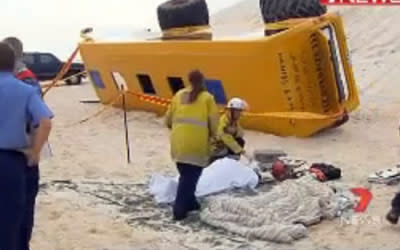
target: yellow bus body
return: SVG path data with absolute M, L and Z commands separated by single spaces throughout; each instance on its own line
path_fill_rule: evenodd
M 340 124 L 345 114 L 359 107 L 359 94 L 354 78 L 341 17 L 335 14 L 327 14 L 321 17 L 287 21 L 279 24 L 279 28 L 285 27 L 284 31 L 270 36 L 253 39 L 192 40 L 178 39 L 126 42 L 107 42 L 85 41 L 80 43 L 81 56 L 90 75 L 97 94 L 102 103 L 108 104 L 118 97 L 120 92 L 118 85 L 122 82 L 129 91 L 137 93 L 150 94 L 165 98 L 172 98 L 174 91 L 171 87 L 171 80 L 188 85 L 187 74 L 195 68 L 202 71 L 211 84 L 218 84 L 219 103 L 222 109 L 225 101 L 233 97 L 241 97 L 248 102 L 251 111 L 243 116 L 242 123 L 245 128 L 283 136 L 293 136 L 306 137 L 333 126 Z M 129 108 L 163 114 L 165 107 L 142 101 L 130 95 L 127 101 Z M 155 93 L 143 88 L 143 84 L 151 85 Z M 121 107 L 121 101 L 116 105 Z

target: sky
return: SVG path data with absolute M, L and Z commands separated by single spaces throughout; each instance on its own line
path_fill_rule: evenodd
M 131 37 L 149 28 L 153 30 L 158 28 L 156 12 L 157 6 L 166 0 L 55 0 L 0 0 L 1 4 L 0 27 L 0 38 L 8 36 L 16 36 L 23 40 L 26 51 L 54 52 L 60 59 L 65 60 L 74 49 L 79 41 L 79 33 L 82 28 L 89 27 L 93 27 L 97 36 L 113 38 L 115 37 L 122 38 Z M 210 12 L 214 13 L 239 1 L 240 0 L 208 0 Z

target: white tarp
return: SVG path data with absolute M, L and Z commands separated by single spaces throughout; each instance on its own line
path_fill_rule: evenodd
M 244 165 L 238 161 L 227 158 L 216 161 L 216 162 L 204 170 L 197 187 L 196 196 L 201 197 L 217 193 L 235 188 L 244 188 L 246 187 L 254 189 L 259 183 L 259 178 L 253 169 Z M 172 203 L 175 199 L 178 183 L 178 177 L 169 177 L 158 175 L 153 175 L 150 181 L 149 188 L 150 192 L 158 203 Z

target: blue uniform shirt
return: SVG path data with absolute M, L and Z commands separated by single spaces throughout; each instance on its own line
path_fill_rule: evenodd
M 45 118 L 52 118 L 53 114 L 43 101 L 34 88 L 15 78 L 12 72 L 0 72 L 0 149 L 11 150 L 19 150 L 29 147 L 29 139 L 26 130 L 27 126 L 38 126 L 41 120 Z
M 42 91 L 40 83 L 36 80 L 32 78 L 30 78 L 26 79 L 20 80 L 27 84 L 33 87 L 40 96 L 42 95 Z

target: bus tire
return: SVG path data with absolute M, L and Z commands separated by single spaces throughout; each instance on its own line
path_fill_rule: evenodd
M 209 25 L 209 13 L 207 4 L 205 0 L 170 0 L 158 6 L 157 10 L 158 18 L 159 23 L 160 27 L 163 31 L 174 28 L 178 28 L 192 26 L 204 26 Z
M 270 23 L 277 22 L 293 18 L 304 18 L 321 16 L 327 12 L 327 7 L 321 4 L 319 0 L 260 0 L 260 7 L 265 24 L 266 23 Z

